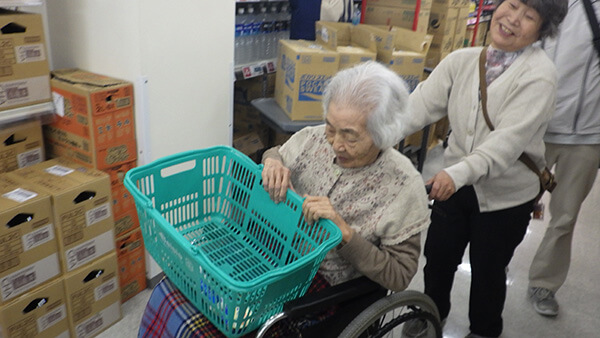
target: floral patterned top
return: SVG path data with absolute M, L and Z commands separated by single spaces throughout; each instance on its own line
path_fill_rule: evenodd
M 429 225 L 429 213 L 423 179 L 410 160 L 392 148 L 382 151 L 374 163 L 360 168 L 343 168 L 334 163 L 335 155 L 325 136 L 325 125 L 305 128 L 292 136 L 279 150 L 284 165 L 292 171 L 291 181 L 298 195 L 327 196 L 338 213 L 356 232 L 350 243 L 332 250 L 326 255 L 319 272 L 333 285 L 361 276 L 361 266 L 370 261 L 383 266 L 387 263 L 378 260 L 399 259 L 394 253 L 375 257 L 354 257 L 350 255 L 343 256 L 340 252 L 347 246 L 356 245 L 354 237 L 360 237 L 366 240 L 361 246 L 379 247 L 379 250 L 368 250 L 364 248 L 365 252 L 385 251 L 386 246 L 390 247 L 398 245 L 424 230 Z M 354 261 L 348 261 L 348 257 L 353 257 Z

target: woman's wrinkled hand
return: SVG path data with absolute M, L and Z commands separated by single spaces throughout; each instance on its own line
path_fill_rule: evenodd
M 450 176 L 443 169 L 425 183 L 429 186 L 431 183 L 431 191 L 429 194 L 429 198 L 435 200 L 444 201 L 451 197 L 456 191 L 454 182 Z
M 304 195 L 305 199 L 303 203 L 302 208 L 305 220 L 309 224 L 313 224 L 321 218 L 328 219 L 335 223 L 342 233 L 342 239 L 345 243 L 349 242 L 355 232 L 335 210 L 327 197 Z
M 263 187 L 269 194 L 271 199 L 276 203 L 283 201 L 286 197 L 287 189 L 289 188 L 293 189 L 290 178 L 291 172 L 288 168 L 284 166 L 282 162 L 276 159 L 268 158 L 264 160 L 262 173 Z

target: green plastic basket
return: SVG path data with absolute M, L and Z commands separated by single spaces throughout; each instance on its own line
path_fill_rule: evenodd
M 262 167 L 232 147 L 218 146 L 173 155 L 130 170 L 126 173 L 124 184 L 134 197 L 146 248 L 165 273 L 186 297 L 221 331 L 228 336 L 238 337 L 256 329 L 273 315 L 281 312 L 284 303 L 301 296 L 305 293 L 326 253 L 341 241 L 341 233 L 335 224 L 328 220 L 323 219 L 313 225 L 308 225 L 304 220 L 301 210 L 303 199 L 289 189 L 286 200 L 276 205 L 262 186 L 261 173 Z

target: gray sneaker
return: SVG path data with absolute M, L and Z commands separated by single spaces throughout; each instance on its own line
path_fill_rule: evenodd
M 548 289 L 539 287 L 530 287 L 528 290 L 529 297 L 533 304 L 535 311 L 542 315 L 547 316 L 557 316 L 558 314 L 559 306 L 555 298 L 554 292 Z

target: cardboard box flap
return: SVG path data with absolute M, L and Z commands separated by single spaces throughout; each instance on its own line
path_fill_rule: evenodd
M 302 40 L 283 40 L 282 43 L 286 44 L 297 53 L 301 53 L 305 52 L 310 53 L 318 53 L 326 55 L 329 54 L 335 56 L 337 52 L 329 50 L 318 44 L 314 41 Z
M 393 27 L 393 31 L 395 32 L 394 45 L 394 50 L 403 50 L 412 51 L 423 54 L 427 54 L 433 38 L 433 36 L 428 34 L 416 32 L 406 29 L 398 27 Z
M 379 26 L 363 24 L 358 24 L 353 29 L 353 33 L 352 42 L 359 45 L 363 46 L 364 43 L 371 43 L 367 41 L 374 41 L 376 46 L 377 53 L 390 53 L 393 51 L 394 37 L 394 32 L 390 31 L 386 26 Z
M 64 69 L 52 71 L 51 74 L 52 79 L 56 79 L 76 85 L 80 85 L 85 87 L 89 87 L 93 92 L 93 88 L 102 88 L 128 84 L 127 81 L 89 72 L 81 69 L 71 68 L 73 69 Z
M 339 46 L 346 46 L 351 44 L 352 23 L 333 22 L 317 21 L 315 22 L 316 40 L 320 44 L 324 46 L 329 49 L 334 50 Z

